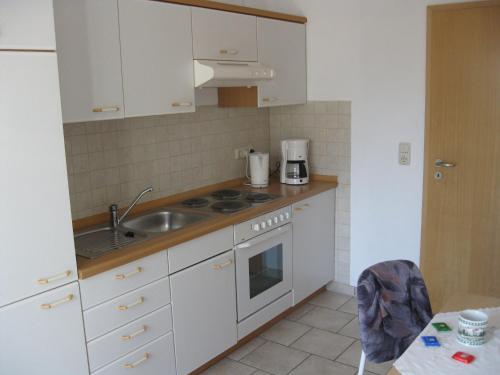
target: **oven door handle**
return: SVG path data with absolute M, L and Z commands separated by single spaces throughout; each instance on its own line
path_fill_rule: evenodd
M 291 227 L 291 224 L 286 224 L 286 225 L 276 228 L 271 231 L 261 235 L 246 242 L 244 242 L 235 246 L 236 249 L 243 249 L 248 248 L 262 242 L 283 234 L 289 231 Z

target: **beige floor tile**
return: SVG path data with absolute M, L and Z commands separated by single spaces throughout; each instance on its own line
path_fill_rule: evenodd
M 337 309 L 337 310 L 353 314 L 358 315 L 357 303 L 357 299 L 355 296 L 348 301 Z
M 361 349 L 360 343 L 357 339 L 356 342 L 352 345 L 343 353 L 336 360 L 336 361 L 349 365 L 357 367 L 359 366 L 359 364 Z M 366 362 L 365 369 L 376 374 L 385 375 L 392 366 L 393 361 L 384 362 L 379 364 L 373 363 L 367 360 Z
M 309 303 L 315 305 L 324 307 L 332 309 L 337 309 L 348 301 L 352 297 L 345 295 L 336 293 L 328 291 L 325 291 L 316 297 L 312 299 Z
M 238 361 L 265 343 L 266 341 L 260 337 L 257 337 L 252 340 L 238 349 L 228 355 L 228 358 Z
M 255 373 L 256 369 L 238 362 L 234 361 L 230 359 L 224 359 L 211 367 L 207 370 L 203 372 L 203 375 L 249 375 Z
M 286 318 L 293 321 L 299 320 L 302 317 L 307 313 L 314 309 L 316 306 L 310 304 L 306 304 L 298 308 L 291 313 Z
M 287 374 L 309 356 L 308 354 L 282 345 L 270 342 L 267 342 L 243 358 L 241 362 L 250 366 L 278 375 Z
M 262 338 L 281 344 L 287 346 L 291 344 L 308 331 L 312 327 L 285 319 L 280 321 L 274 325 L 269 329 L 262 334 Z
M 251 375 L 271 375 L 267 372 L 261 371 L 262 370 L 257 370 L 256 372 Z
M 317 329 L 313 329 L 307 333 L 294 343 L 293 343 L 291 347 L 313 354 L 334 360 L 356 340 L 326 331 Z
M 359 329 L 359 322 L 357 318 L 354 318 L 353 320 L 344 327 L 338 332 L 340 334 L 358 339 L 360 338 L 359 335 L 360 334 Z
M 322 307 L 318 307 L 304 315 L 298 322 L 312 326 L 316 328 L 327 330 L 333 332 L 337 332 L 355 318 L 355 315 L 337 311 Z
M 349 366 L 326 359 L 319 357 L 313 355 L 308 358 L 290 373 L 290 375 L 352 375 L 356 373 L 358 369 Z

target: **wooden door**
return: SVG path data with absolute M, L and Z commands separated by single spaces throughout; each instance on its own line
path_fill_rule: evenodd
M 306 30 L 304 24 L 300 24 L 262 18 L 258 18 L 257 23 L 257 36 L 258 42 L 259 62 L 275 70 L 275 78 L 268 82 L 263 82 L 259 87 L 259 96 L 258 105 L 261 107 L 301 104 L 306 103 Z
M 125 113 L 125 117 L 132 117 L 175 113 L 194 112 L 194 82 L 190 8 L 185 6 L 152 1 L 132 0 L 118 0 L 122 67 Z
M 500 1 L 483 2 L 430 7 L 428 13 L 428 48 L 427 99 L 425 165 L 421 265 L 435 311 L 439 310 L 447 300 L 458 294 L 467 293 L 500 297 Z M 455 166 L 435 166 L 438 158 Z

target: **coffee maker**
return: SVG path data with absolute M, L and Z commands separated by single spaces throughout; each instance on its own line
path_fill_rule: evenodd
M 309 139 L 288 139 L 281 141 L 282 158 L 280 170 L 280 179 L 281 183 L 293 185 L 298 185 L 307 184 L 309 180 L 308 152 L 309 146 Z

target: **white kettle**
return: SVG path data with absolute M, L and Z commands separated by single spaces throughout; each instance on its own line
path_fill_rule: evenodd
M 259 188 L 267 187 L 269 183 L 269 154 L 260 152 L 253 152 L 248 155 L 248 157 L 250 168 L 250 176 L 248 176 L 248 169 L 247 172 L 247 178 L 249 178 L 251 186 Z

